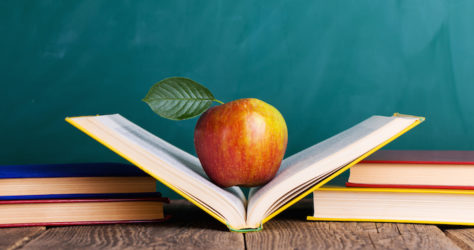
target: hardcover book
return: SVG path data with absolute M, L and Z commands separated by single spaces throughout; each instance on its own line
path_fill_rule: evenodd
M 346 130 L 289 157 L 283 160 L 280 169 L 274 179 L 262 187 L 251 188 L 248 200 L 241 189 L 237 187 L 223 189 L 212 183 L 203 171 L 198 158 L 176 147 L 145 130 L 118 114 L 108 115 L 73 117 L 65 118 L 68 122 L 143 170 L 227 226 L 232 231 L 254 231 L 262 229 L 263 224 L 284 210 L 358 162 L 388 143 L 422 122 L 424 118 L 397 114 L 391 117 L 383 116 L 373 116 Z
M 323 187 L 313 192 L 314 210 L 314 215 L 306 219 L 313 221 L 360 221 L 383 222 L 437 224 L 470 225 L 474 225 L 474 190 L 436 189 L 412 189 L 390 188 L 360 188 L 338 187 Z
M 93 194 L 122 193 L 151 193 L 156 191 L 156 180 L 139 169 L 134 166 L 128 164 L 112 163 L 80 163 L 78 164 L 58 164 L 24 165 L 0 166 L 0 199 L 12 199 L 16 197 L 28 196 L 32 199 L 41 198 L 55 198 L 54 195 Z
M 134 198 L 141 198 L 154 197 L 158 194 L 162 195 L 158 192 L 147 192 L 145 193 L 95 193 L 73 194 L 57 194 L 35 195 L 27 195 L 5 196 L 0 196 L 0 201 L 2 200 L 6 201 L 11 200 L 25 200 L 56 199 L 111 199 Z
M 163 211 L 163 204 L 170 201 L 166 198 L 159 197 L 159 194 L 155 194 L 140 198 L 100 198 L 52 199 L 30 200 L 0 200 L 0 227 L 41 226 L 81 225 L 102 224 L 131 223 L 158 222 L 168 218 Z
M 348 182 L 345 186 L 356 187 L 372 187 L 412 188 L 429 188 L 474 189 L 474 151 L 423 151 L 415 150 L 411 151 L 405 150 L 382 150 L 377 152 L 366 160 L 359 163 L 350 169 L 350 174 Z

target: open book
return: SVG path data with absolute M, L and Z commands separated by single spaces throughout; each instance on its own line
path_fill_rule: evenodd
M 420 123 L 425 118 L 395 114 L 391 117 L 381 116 L 373 116 L 342 132 L 283 160 L 282 164 L 275 178 L 263 186 L 250 189 L 248 201 L 240 188 L 234 187 L 223 189 L 212 183 L 203 171 L 198 158 L 178 148 L 150 133 L 118 114 L 108 115 L 73 117 L 65 118 L 68 122 L 87 134 L 140 168 L 227 226 L 231 231 L 249 231 L 261 229 L 264 223 L 361 160 Z

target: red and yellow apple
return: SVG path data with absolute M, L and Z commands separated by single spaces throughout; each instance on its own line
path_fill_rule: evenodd
M 260 100 L 251 98 L 237 100 L 213 107 L 202 114 L 197 123 L 194 134 L 194 141 L 196 152 L 205 172 L 214 183 L 222 187 L 238 186 L 249 187 L 262 185 L 270 181 L 276 174 L 284 156 L 287 144 L 287 128 L 284 118 L 276 108 Z

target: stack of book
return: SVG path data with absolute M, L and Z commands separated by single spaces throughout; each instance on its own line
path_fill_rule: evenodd
M 86 164 L 25 165 L 17 166 L 0 166 L 0 227 L 34 226 L 43 225 L 67 225 L 129 223 L 162 221 L 167 218 L 163 212 L 163 203 L 170 202 L 156 191 L 156 180 L 132 165 L 113 163 L 91 163 Z
M 474 151 L 379 151 L 365 161 L 360 162 L 350 169 L 350 177 L 345 187 L 324 187 L 314 192 L 314 216 L 308 216 L 308 220 L 401 222 L 414 223 L 439 224 L 474 225 Z

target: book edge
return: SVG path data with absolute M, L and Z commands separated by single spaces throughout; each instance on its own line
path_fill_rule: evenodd
M 368 219 L 346 218 L 321 218 L 313 216 L 307 216 L 307 221 L 326 221 L 347 222 L 382 222 L 401 223 L 405 223 L 426 224 L 432 224 L 453 225 L 460 225 L 473 226 L 474 224 L 474 223 L 452 222 L 434 221 L 412 220 L 402 220 L 380 219 Z
M 34 223 L 20 223 L 4 224 L 0 224 L 0 228 L 17 227 L 23 227 L 46 226 L 62 226 L 85 225 L 97 225 L 118 224 L 122 224 L 145 223 L 151 223 L 162 222 L 168 220 L 173 216 L 169 215 L 165 215 L 164 218 L 160 219 L 146 220 L 122 220 L 100 221 L 85 221 L 63 222 L 56 222 Z
M 456 194 L 467 194 L 471 195 L 474 194 L 474 190 L 464 189 L 465 190 L 459 189 L 430 189 L 396 188 L 378 188 L 358 187 L 354 187 L 332 186 L 327 186 L 319 189 L 321 191 L 326 191 L 349 192 L 376 192 L 399 193 L 433 193 Z
M 144 197 L 140 198 L 88 198 L 90 199 L 84 198 L 62 199 L 55 199 L 25 200 L 0 200 L 0 205 L 7 204 L 35 204 L 66 203 L 80 203 L 103 202 L 130 202 L 147 201 L 167 203 L 171 203 L 169 199 L 164 197 Z
M 463 186 L 441 185 L 433 185 L 401 184 L 370 184 L 360 183 L 346 182 L 346 187 L 361 188 L 372 188 L 403 189 L 416 189 L 420 190 L 425 189 L 443 189 L 464 190 L 474 190 L 474 186 Z
M 406 160 L 369 160 L 371 159 L 367 160 L 361 161 L 361 163 L 370 164 L 422 164 L 441 165 L 474 165 L 474 161 L 426 161 Z
M 0 196 L 0 201 L 5 200 L 30 200 L 51 199 L 87 199 L 94 198 L 98 199 L 117 198 L 133 198 L 156 197 L 162 197 L 160 192 L 144 192 L 142 193 L 85 193 L 57 194 L 33 195 L 24 195 L 4 196 Z

